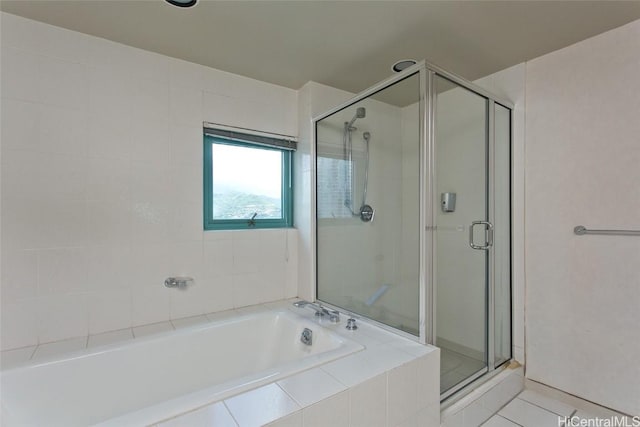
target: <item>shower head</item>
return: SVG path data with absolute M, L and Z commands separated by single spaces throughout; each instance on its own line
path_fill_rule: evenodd
M 360 118 L 364 118 L 366 115 L 366 109 L 363 107 L 358 107 L 356 111 L 356 113 L 352 119 L 348 124 L 349 129 L 357 119 Z

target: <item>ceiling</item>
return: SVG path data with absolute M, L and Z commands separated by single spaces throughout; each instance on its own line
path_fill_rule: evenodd
M 392 74 L 390 67 L 396 60 L 406 58 L 425 59 L 468 79 L 473 80 L 574 43 L 640 18 L 640 1 L 281 1 L 224 1 L 202 0 L 192 9 L 180 9 L 169 5 L 162 0 L 105 0 L 63 1 L 1 0 L 0 7 L 3 11 L 238 74 L 296 89 L 311 80 L 352 92 L 358 92 Z

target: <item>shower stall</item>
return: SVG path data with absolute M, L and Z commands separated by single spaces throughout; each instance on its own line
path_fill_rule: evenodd
M 478 378 L 498 369 L 511 359 L 511 137 L 512 105 L 464 79 L 426 62 L 420 62 L 361 93 L 350 100 L 315 118 L 315 258 L 316 298 L 322 303 L 370 320 L 420 342 L 434 344 L 441 348 L 441 397 L 445 399 Z

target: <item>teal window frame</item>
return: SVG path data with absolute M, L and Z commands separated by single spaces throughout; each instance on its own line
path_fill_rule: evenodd
M 204 134 L 203 196 L 204 206 L 204 230 L 235 230 L 281 228 L 289 228 L 293 226 L 293 188 L 292 151 L 285 149 L 209 135 Z M 221 144 L 260 150 L 278 151 L 282 153 L 282 163 L 281 204 L 282 219 L 261 219 L 257 217 L 252 221 L 245 219 L 213 219 L 213 207 L 215 200 L 213 196 L 212 163 L 212 150 L 213 144 Z

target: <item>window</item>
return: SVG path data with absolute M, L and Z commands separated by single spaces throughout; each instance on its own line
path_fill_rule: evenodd
M 291 167 L 292 147 L 295 143 L 289 140 L 280 139 L 219 129 L 205 128 L 204 145 L 204 230 L 217 230 L 292 227 L 292 194 Z

